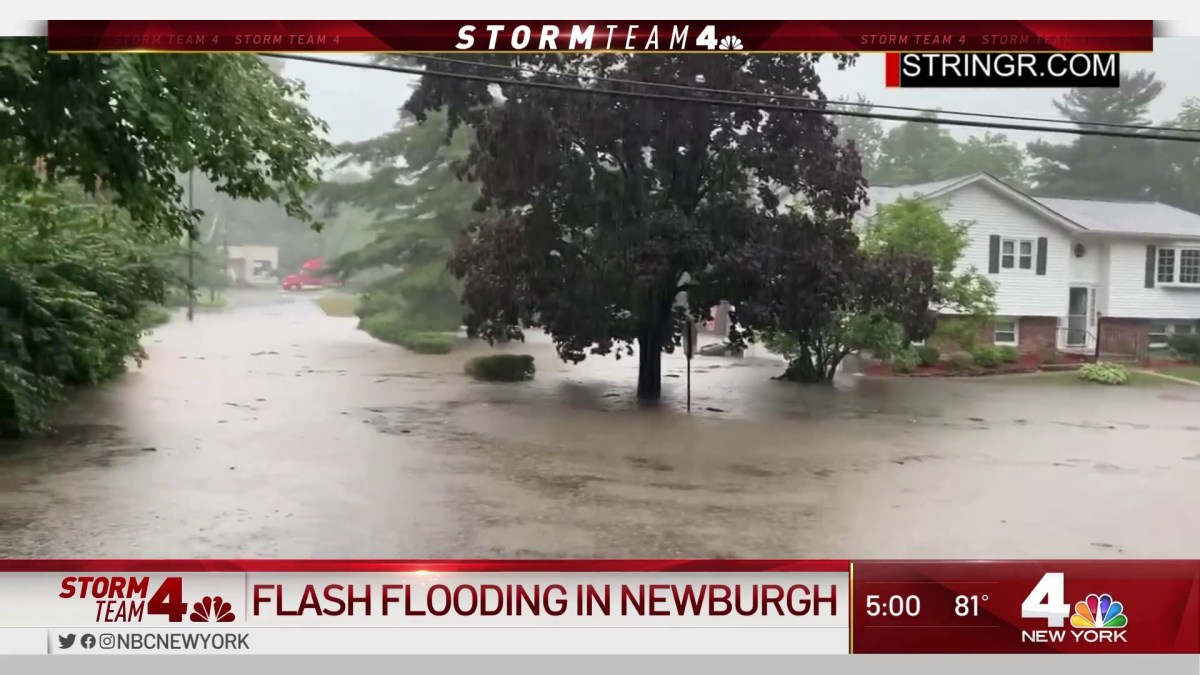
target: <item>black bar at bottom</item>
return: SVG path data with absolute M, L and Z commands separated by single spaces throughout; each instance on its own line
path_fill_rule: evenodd
M 943 53 L 933 54 L 903 53 L 899 59 L 899 87 L 950 88 L 1067 88 L 1078 87 L 1115 88 L 1120 86 L 1120 71 L 1119 54 L 1115 53 Z

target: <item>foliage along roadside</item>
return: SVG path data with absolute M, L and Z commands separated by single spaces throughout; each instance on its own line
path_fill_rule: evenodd
M 27 190 L 13 190 L 11 184 L 0 183 L 0 390 L 0 435 L 26 434 L 43 428 L 47 407 L 61 396 L 66 387 L 99 384 L 125 371 L 128 358 L 139 362 L 146 356 L 138 340 L 148 320 L 159 318 L 147 315 L 149 305 L 162 301 L 169 274 L 155 260 L 161 242 L 149 237 L 120 209 L 94 203 L 80 191 L 66 186 L 40 186 Z
M 253 55 L 50 55 L 43 39 L 0 41 L 0 262 L 0 435 L 21 435 L 45 429 L 49 407 L 70 387 L 93 385 L 113 378 L 146 356 L 138 340 L 148 323 L 162 318 L 149 307 L 166 301 L 166 291 L 179 276 L 171 261 L 197 216 L 184 206 L 178 173 L 194 169 L 210 177 L 227 195 L 279 201 L 293 215 L 313 224 L 303 199 L 318 177 L 312 162 L 329 148 L 318 134 L 325 126 L 304 108 L 302 88 L 275 75 Z

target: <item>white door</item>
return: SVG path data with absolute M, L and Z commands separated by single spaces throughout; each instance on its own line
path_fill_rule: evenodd
M 1096 289 L 1092 287 L 1069 287 L 1069 303 L 1065 344 L 1069 348 L 1081 349 L 1094 347 L 1096 320 Z

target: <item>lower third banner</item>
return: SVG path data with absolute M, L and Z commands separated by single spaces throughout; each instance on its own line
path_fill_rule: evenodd
M 679 654 L 1016 653 L 1200 653 L 1200 561 L 764 561 L 760 560 L 560 561 L 9 561 L 0 562 L 0 653 L 103 654 L 140 653 L 365 654 Z

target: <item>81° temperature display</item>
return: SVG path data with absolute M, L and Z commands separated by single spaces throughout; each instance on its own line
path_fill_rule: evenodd
M 917 595 L 867 595 L 866 600 L 866 614 L 870 617 L 919 617 L 921 610 L 921 598 Z M 989 595 L 957 595 L 954 599 L 954 615 L 958 617 L 975 617 L 979 616 L 981 604 L 988 601 Z

